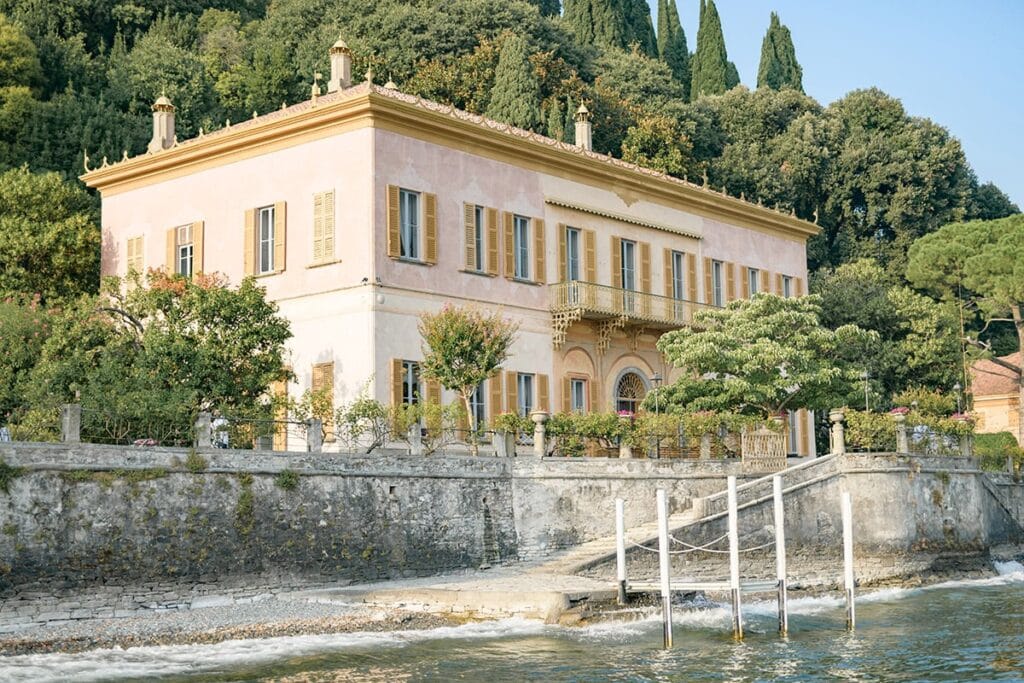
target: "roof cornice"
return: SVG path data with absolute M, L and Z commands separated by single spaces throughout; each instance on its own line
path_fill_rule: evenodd
M 111 195 L 201 170 L 352 130 L 370 126 L 541 171 L 573 181 L 612 190 L 628 200 L 648 199 L 720 221 L 802 239 L 818 234 L 819 228 L 807 221 L 654 171 L 482 117 L 392 90 L 363 83 L 356 87 L 278 111 L 180 143 L 169 149 L 139 156 L 89 171 L 80 177 L 89 186 Z

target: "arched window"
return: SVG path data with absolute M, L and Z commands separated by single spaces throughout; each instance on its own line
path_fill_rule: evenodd
M 634 372 L 626 372 L 620 377 L 616 386 L 615 398 L 617 411 L 627 411 L 636 413 L 647 392 L 646 382 L 640 376 Z

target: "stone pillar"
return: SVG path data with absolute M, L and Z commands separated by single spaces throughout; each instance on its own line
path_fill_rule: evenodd
M 352 53 L 343 39 L 339 38 L 329 50 L 331 74 L 327 87 L 328 94 L 350 87 L 352 83 L 351 71 L 352 63 Z
M 175 108 L 171 102 L 165 95 L 161 95 L 156 101 L 152 107 L 153 116 L 152 137 L 147 149 L 150 154 L 173 147 L 176 141 L 175 122 Z
M 61 440 L 65 443 L 80 443 L 81 423 L 81 405 L 77 403 L 73 404 L 63 404 L 61 410 Z
M 709 433 L 706 433 L 701 436 L 700 445 L 700 454 L 699 456 L 701 460 L 707 460 L 711 459 L 712 453 L 713 435 Z
M 585 150 L 592 150 L 593 146 L 592 141 L 592 127 L 589 110 L 581 103 L 574 116 L 575 130 L 575 145 Z
M 416 456 L 422 456 L 424 452 L 422 440 L 422 433 L 420 424 L 416 421 L 409 429 L 410 454 Z
M 546 429 L 545 424 L 548 420 L 550 416 L 546 411 L 540 410 L 532 412 L 530 416 L 535 425 L 533 437 L 533 452 L 536 457 L 543 457 L 546 455 Z
M 496 457 L 511 457 L 515 456 L 515 434 L 502 430 L 495 430 L 493 434 L 492 441 L 494 448 Z
M 205 411 L 198 413 L 194 427 L 196 448 L 212 448 L 212 417 L 210 413 Z
M 627 439 L 624 437 L 620 437 L 619 446 L 619 459 L 631 459 L 633 456 L 633 450 Z M 628 414 L 619 414 L 620 423 L 627 427 L 632 424 L 633 416 Z
M 845 435 L 843 423 L 845 416 L 843 411 L 839 409 L 835 409 L 829 412 L 829 418 L 832 424 L 831 430 L 832 454 L 841 455 L 846 453 Z
M 1006 470 L 1008 474 L 1013 475 L 1015 474 L 1015 470 L 1014 457 L 1012 453 L 1006 455 Z
M 964 434 L 959 437 L 959 451 L 961 456 L 966 457 L 971 457 L 973 452 L 972 435 L 968 434 Z
M 896 452 L 900 454 L 905 454 L 909 453 L 909 444 L 906 423 L 906 416 L 901 413 L 896 413 L 892 415 L 896 425 Z
M 307 448 L 308 452 L 317 453 L 322 452 L 323 448 L 323 427 L 322 420 L 318 418 L 310 418 L 306 424 L 306 432 Z

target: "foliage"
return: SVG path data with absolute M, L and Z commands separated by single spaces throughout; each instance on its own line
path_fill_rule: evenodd
M 286 491 L 293 491 L 299 486 L 299 475 L 296 471 L 289 469 L 283 469 L 275 478 L 275 485 Z
M 850 323 L 878 335 L 870 344 L 845 346 L 840 352 L 844 361 L 868 373 L 873 405 L 906 405 L 891 396 L 913 387 L 948 391 L 961 377 L 962 366 L 957 311 L 951 304 L 937 302 L 901 284 L 873 260 L 862 259 L 831 269 L 823 269 L 812 279 L 811 290 L 821 296 L 823 325 L 833 330 Z M 851 404 L 863 401 L 863 382 L 846 397 Z
M 526 41 L 518 36 L 511 36 L 503 42 L 495 73 L 495 79 L 486 113 L 488 117 L 525 129 L 532 130 L 538 128 L 540 121 L 540 86 L 528 57 Z
M 848 451 L 884 451 L 891 452 L 896 450 L 896 426 L 891 415 L 883 413 L 869 412 L 845 408 L 845 437 Z
M 979 458 L 982 470 L 1006 472 L 1008 459 L 1013 462 L 1015 471 L 1020 469 L 1024 459 L 1024 452 L 1018 444 L 1013 434 L 1009 432 L 998 432 L 1000 433 L 983 434 L 979 433 L 974 436 L 974 455 Z
M 1011 201 L 1009 197 L 1000 188 L 989 182 L 979 185 L 975 190 L 972 204 L 968 211 L 968 218 L 972 220 L 992 220 L 1006 217 L 1020 213 L 1019 207 Z
M 0 13 L 0 88 L 5 88 L 11 86 L 37 86 L 42 79 L 42 71 L 36 47 L 29 37 L 22 28 Z
M 424 455 L 429 455 L 456 441 L 458 422 L 465 414 L 462 407 L 456 403 L 444 405 L 434 402 L 422 402 L 417 404 L 392 407 L 390 411 L 391 435 L 394 440 L 407 443 L 411 441 L 412 430 L 419 429 Z
M 504 318 L 498 313 L 486 313 L 476 308 L 461 308 L 446 304 L 438 313 L 427 312 L 422 315 L 418 328 L 423 341 L 423 360 L 420 367 L 423 378 L 437 381 L 445 388 L 459 393 L 471 422 L 471 431 L 476 432 L 478 428 L 470 404 L 471 395 L 507 359 L 518 332 L 518 324 Z
M 666 116 L 656 116 L 642 119 L 635 125 L 630 127 L 622 144 L 622 156 L 623 160 L 676 176 L 682 176 L 694 170 L 694 164 L 692 156 L 692 144 L 677 120 Z
M 691 75 L 690 64 L 690 57 L 685 34 L 680 22 L 676 0 L 658 0 L 658 26 L 657 35 L 658 55 L 668 66 L 673 76 L 683 87 L 683 100 L 687 102 L 690 98 Z
M 526 416 L 521 416 L 517 413 L 502 413 L 492 418 L 490 426 L 491 430 L 498 432 L 503 432 L 515 434 L 526 433 L 532 433 L 534 428 L 532 420 Z
M 99 278 L 100 235 L 95 207 L 87 193 L 81 188 L 64 182 L 56 173 L 34 174 L 22 167 L 0 174 L 0 298 L 24 295 L 39 295 L 44 303 L 69 299 L 94 290 Z
M 791 299 L 761 293 L 752 299 L 732 301 L 726 309 L 705 309 L 694 314 L 694 326 L 666 333 L 658 342 L 658 348 L 674 366 L 685 371 L 682 377 L 659 393 L 667 410 L 686 412 L 712 410 L 752 413 L 766 418 L 787 410 L 830 405 L 845 394 L 858 377 L 858 372 L 837 362 L 838 351 L 845 345 L 864 342 L 875 336 L 849 324 L 832 331 L 820 325 L 820 299 L 814 296 Z
M 209 462 L 193 449 L 189 449 L 186 457 L 185 464 L 186 469 L 193 474 L 197 474 L 206 471 Z
M 704 95 L 714 95 L 723 93 L 731 88 L 730 82 L 734 79 L 737 83 L 739 78 L 734 75 L 730 77 L 730 63 L 728 59 L 720 18 L 713 0 L 701 0 L 700 15 L 696 50 L 691 61 L 691 98 L 696 99 Z
M 626 49 L 635 44 L 647 55 L 653 56 L 657 55 L 657 46 L 649 6 L 645 0 L 564 0 L 564 20 L 573 30 L 579 42 Z
M 9 494 L 9 488 L 14 479 L 25 473 L 23 468 L 9 465 L 0 457 L 0 490 L 5 494 Z
M 4 361 L 0 366 L 0 423 L 6 423 L 7 416 L 22 405 L 19 387 L 37 362 L 43 346 L 50 333 L 52 314 L 41 306 L 37 297 L 27 301 L 11 298 L 0 302 L 0 356 Z
M 910 388 L 897 394 L 892 397 L 893 406 L 911 407 L 917 412 L 923 415 L 937 417 L 943 417 L 951 415 L 956 412 L 956 397 L 938 391 L 922 388 Z
M 338 408 L 335 414 L 337 436 L 349 451 L 361 450 L 368 453 L 383 447 L 389 438 L 393 421 L 388 408 L 379 402 L 366 396 L 365 387 L 353 401 Z
M 777 14 L 772 11 L 769 27 L 763 41 L 758 74 L 757 88 L 765 87 L 777 90 L 789 88 L 803 92 L 802 81 L 802 69 L 797 61 L 794 47 L 789 29 L 781 23 Z
M 336 428 L 333 387 L 326 387 L 317 390 L 307 389 L 296 403 L 285 406 L 281 412 L 286 415 L 291 414 L 296 421 L 306 422 L 312 419 L 320 420 L 321 426 L 322 438 L 326 439 L 333 435 Z

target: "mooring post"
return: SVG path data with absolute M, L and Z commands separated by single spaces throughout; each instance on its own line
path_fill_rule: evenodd
M 739 566 L 737 498 L 736 476 L 728 476 L 728 528 L 730 571 L 730 586 L 732 606 L 732 618 L 733 634 L 736 639 L 743 639 L 741 608 Z
M 627 582 L 626 571 L 625 544 L 624 507 L 624 500 L 620 498 L 615 499 L 616 551 L 617 577 L 617 601 L 619 605 L 625 605 L 627 601 L 626 586 Z
M 855 627 L 855 604 L 853 558 L 853 533 L 851 497 L 849 492 L 843 490 L 841 500 L 844 553 L 844 585 L 846 597 L 847 615 L 847 629 L 852 631 Z
M 672 628 L 671 600 L 669 543 L 668 534 L 668 508 L 666 494 L 664 489 L 657 489 L 657 496 L 659 545 L 659 564 L 662 602 L 663 610 L 663 633 L 664 645 L 666 649 L 671 648 L 673 643 Z
M 778 586 L 778 618 L 779 634 L 785 636 L 788 632 L 787 578 L 784 521 L 783 490 L 782 476 L 776 475 L 773 480 L 774 513 L 773 520 L 775 528 L 775 544 Z

